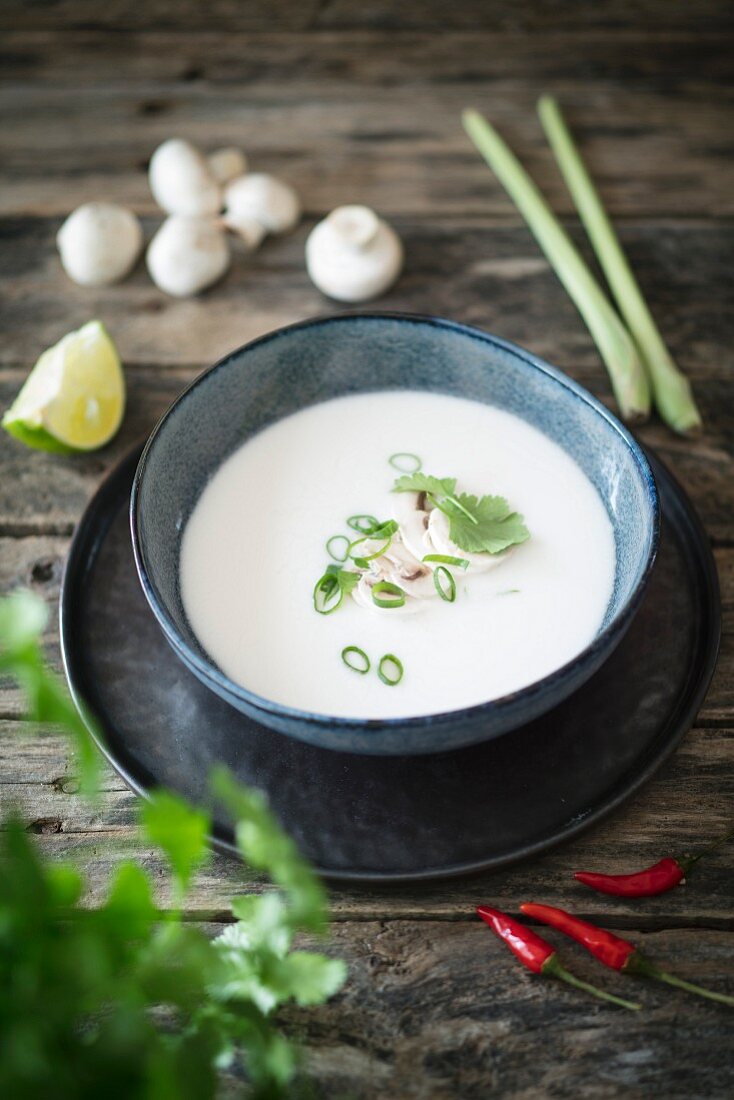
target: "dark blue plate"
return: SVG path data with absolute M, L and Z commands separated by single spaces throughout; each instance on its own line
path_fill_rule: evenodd
M 67 563 L 61 597 L 61 644 L 70 689 L 83 715 L 94 717 L 103 753 L 133 790 L 142 795 L 153 785 L 164 784 L 199 802 L 205 799 L 207 771 L 214 762 L 225 762 L 244 781 L 265 790 L 281 821 L 322 874 L 337 880 L 400 882 L 461 874 L 503 866 L 568 839 L 613 809 L 646 781 L 673 750 L 697 714 L 713 672 L 720 637 L 720 607 L 716 569 L 707 539 L 687 497 L 664 466 L 651 458 L 662 504 L 662 536 L 659 554 L 644 602 L 629 631 L 612 656 L 579 691 L 546 715 L 506 736 L 469 748 L 430 756 L 380 757 L 340 753 L 299 742 L 259 725 L 218 698 L 184 667 L 169 647 L 142 593 L 133 561 L 127 514 L 131 485 L 140 450 L 130 454 L 99 489 L 78 526 Z M 223 850 L 234 851 L 228 822 L 216 821 L 214 843 Z

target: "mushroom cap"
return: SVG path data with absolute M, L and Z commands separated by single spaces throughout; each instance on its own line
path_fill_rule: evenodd
M 188 297 L 196 294 L 216 282 L 226 271 L 230 262 L 230 252 L 225 231 L 214 218 L 194 218 L 175 215 L 166 219 L 153 238 L 148 248 L 146 259 L 149 272 L 155 284 L 166 293 L 175 297 Z
M 104 286 L 120 281 L 132 269 L 142 247 L 143 235 L 139 220 L 131 210 L 117 204 L 102 202 L 90 202 L 79 207 L 70 214 L 59 229 L 56 240 L 63 267 L 72 280 L 83 286 Z
M 166 141 L 156 149 L 151 159 L 149 169 L 149 181 L 152 193 L 159 206 L 168 213 L 189 216 L 204 216 L 218 213 L 222 205 L 222 191 L 204 156 L 189 142 L 174 138 Z
M 248 217 L 260 222 L 267 232 L 275 234 L 285 232 L 293 228 L 300 219 L 301 211 L 300 201 L 295 190 L 283 181 L 271 175 L 263 173 L 250 173 L 239 178 L 230 183 L 225 192 L 226 216 Z
M 401 242 L 394 230 L 366 206 L 347 206 L 336 209 L 314 227 L 306 243 L 306 266 L 311 279 L 324 294 L 341 301 L 360 302 L 376 297 L 388 289 L 398 277 L 403 265 L 403 250 Z
M 215 151 L 206 158 L 211 172 L 220 185 L 225 186 L 233 180 L 245 174 L 248 166 L 246 157 L 240 150 L 234 147 L 226 147 Z

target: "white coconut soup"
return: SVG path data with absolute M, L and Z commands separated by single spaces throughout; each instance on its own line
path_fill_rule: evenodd
M 216 471 L 195 506 L 183 535 L 180 567 L 182 600 L 192 628 L 210 657 L 229 678 L 263 697 L 291 707 L 343 717 L 378 718 L 422 715 L 471 706 L 513 692 L 551 673 L 579 653 L 597 634 L 612 592 L 615 559 L 613 530 L 600 497 L 578 465 L 546 436 L 511 414 L 469 400 L 416 392 L 382 392 L 332 400 L 298 412 L 249 440 Z M 514 514 L 496 530 L 527 528 L 528 537 L 500 553 L 472 552 L 458 544 L 487 533 L 464 493 L 504 497 Z M 389 465 L 390 456 L 407 453 L 414 457 L 393 460 L 408 469 L 420 462 L 422 474 L 455 480 L 455 493 L 392 492 L 400 471 Z M 345 536 L 330 545 L 340 558 L 361 535 L 345 522 L 355 515 L 375 517 L 382 530 L 350 550 L 353 556 L 338 567 L 325 549 L 330 536 Z M 320 592 L 334 608 L 324 615 L 314 608 L 314 586 L 330 567 L 358 575 L 343 594 L 327 579 Z M 379 660 L 388 653 L 397 656 L 404 670 L 398 684 L 386 685 L 377 674 Z M 364 675 L 347 667 L 341 651 L 357 646 L 372 662 Z M 453 564 L 421 560 L 426 556 L 452 559 Z M 394 680 L 400 673 L 389 663 L 383 669 Z M 401 606 L 378 607 L 377 602 L 403 600 Z

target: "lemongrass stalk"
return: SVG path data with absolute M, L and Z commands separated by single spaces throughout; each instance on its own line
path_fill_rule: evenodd
M 657 327 L 602 203 L 555 100 L 544 95 L 537 104 L 541 122 L 558 164 L 612 291 L 618 307 L 637 346 L 650 377 L 655 405 L 662 418 L 677 432 L 686 433 L 700 429 L 702 422 L 687 379 L 680 371 L 672 359 Z
M 553 268 L 580 312 L 608 369 L 617 402 L 624 418 L 631 421 L 646 419 L 650 409 L 650 393 L 649 384 L 636 347 L 623 323 L 576 248 L 526 171 L 494 128 L 476 110 L 464 110 L 462 118 L 465 130 L 517 206 Z

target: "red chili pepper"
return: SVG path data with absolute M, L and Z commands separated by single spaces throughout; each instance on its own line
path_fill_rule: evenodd
M 621 875 L 609 875 L 587 872 L 576 872 L 574 876 L 578 881 L 602 893 L 626 897 L 640 897 L 653 896 L 669 891 L 680 883 L 685 882 L 685 877 L 700 858 L 734 836 L 734 829 L 694 856 L 666 857 L 655 864 L 636 873 Z
M 616 970 L 659 980 L 712 1000 L 734 1007 L 734 997 L 708 990 L 678 978 L 661 969 L 638 950 L 632 943 L 558 908 L 536 903 L 523 903 L 520 907 L 524 914 L 551 926 L 564 933 L 586 948 L 597 960 Z
M 491 907 L 481 906 L 475 911 L 507 945 L 529 970 L 545 977 L 553 977 L 592 994 L 601 999 L 632 1010 L 639 1010 L 640 1006 L 599 989 L 579 979 L 563 968 L 559 961 L 555 948 L 533 931 L 507 915 Z

